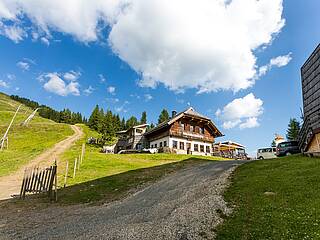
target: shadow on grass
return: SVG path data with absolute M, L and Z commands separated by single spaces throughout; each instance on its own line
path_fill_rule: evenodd
M 166 175 L 191 166 L 199 165 L 210 162 L 215 162 L 217 161 L 195 158 L 190 158 L 185 160 L 161 165 L 153 167 L 137 169 L 101 178 L 59 189 L 58 193 L 59 203 L 66 204 L 91 203 L 92 204 L 106 203 L 121 199 L 130 193 L 136 191 L 144 185 L 152 183 Z

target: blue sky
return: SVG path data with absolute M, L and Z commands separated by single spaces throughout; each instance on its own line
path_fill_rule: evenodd
M 35 30 L 38 23 L 32 18 L 37 16 L 25 5 L 25 13 L 18 13 L 15 18 L 10 18 L 9 9 L 14 16 L 14 6 L 9 6 L 3 10 L 0 3 L 0 54 L 0 91 L 9 94 L 15 94 L 29 98 L 60 110 L 66 107 L 89 116 L 93 108 L 97 104 L 106 109 L 110 109 L 127 118 L 133 115 L 140 117 L 142 111 L 147 111 L 148 121 L 156 123 L 161 109 L 182 111 L 190 105 L 199 112 L 212 118 L 226 136 L 218 140 L 233 140 L 245 145 L 250 154 L 260 147 L 269 146 L 276 132 L 284 136 L 290 116 L 300 118 L 301 97 L 300 67 L 320 41 L 319 25 L 320 21 L 320 2 L 316 0 L 287 0 L 280 3 L 284 10 L 280 12 L 285 23 L 280 31 L 270 30 L 273 40 L 256 48 L 252 52 L 256 59 L 255 65 L 258 73 L 259 67 L 268 65 L 271 59 L 281 56 L 291 57 L 284 67 L 274 66 L 252 84 L 236 90 L 235 87 L 249 82 L 229 75 L 230 70 L 222 66 L 220 75 L 202 83 L 198 76 L 209 71 L 202 66 L 207 63 L 219 65 L 233 52 L 236 60 L 241 53 L 231 40 L 227 50 L 223 54 L 229 54 L 219 58 L 220 51 L 219 46 L 225 47 L 222 42 L 217 42 L 217 48 L 211 49 L 210 44 L 201 46 L 209 46 L 208 52 L 214 54 L 210 57 L 203 53 L 195 55 L 189 62 L 179 59 L 175 54 L 176 62 L 180 63 L 181 71 L 172 75 L 166 74 L 172 70 L 169 65 L 162 68 L 168 72 L 158 74 L 147 67 L 155 62 L 154 51 L 165 51 L 170 62 L 172 52 L 187 54 L 186 60 L 192 51 L 196 51 L 197 41 L 189 43 L 187 38 L 182 42 L 179 51 L 179 44 L 171 44 L 169 48 L 161 49 L 163 42 L 157 42 L 163 29 L 168 26 L 162 24 L 166 21 L 165 17 L 153 23 L 162 27 L 149 29 L 146 25 L 143 33 L 137 37 L 136 32 L 142 31 L 138 24 L 130 25 L 123 19 L 117 19 L 120 26 L 100 22 L 97 27 L 103 29 L 95 36 L 79 29 L 78 24 L 70 29 L 60 22 L 50 19 L 46 22 L 48 29 Z M 252 92 L 256 106 L 255 113 L 242 113 L 247 115 L 229 117 L 227 105 L 236 99 L 242 99 Z M 54 84 L 48 84 L 53 75 L 65 83 L 64 90 L 59 92 Z M 201 32 L 202 27 L 191 32 L 191 40 L 196 35 L 195 40 L 205 37 L 207 33 Z M 201 66 L 196 69 L 183 69 L 200 56 L 204 58 L 199 60 Z M 156 36 L 155 44 L 143 40 L 141 36 Z M 255 118 L 254 123 L 247 127 L 239 127 L 250 118 Z M 223 128 L 223 122 L 232 121 L 236 126 L 232 128 Z M 23 29 L 23 32 L 6 31 L 7 26 Z M 277 16 L 271 14 L 265 16 L 266 23 L 273 17 L 278 24 Z M 256 25 L 250 31 L 259 32 L 264 25 Z M 242 66 L 238 73 L 232 74 L 242 76 L 243 71 L 250 68 Z M 118 38 L 124 31 L 130 42 Z M 142 53 L 135 54 L 136 48 L 145 46 Z M 147 5 L 141 0 L 141 5 L 153 11 L 151 4 Z M 202 22 L 186 22 L 193 27 Z M 229 85 L 219 85 L 230 77 Z M 216 30 L 208 38 L 213 37 L 222 30 Z M 69 79 L 66 73 L 70 73 L 74 79 Z M 215 113 L 219 108 L 221 112 L 219 116 Z M 185 80 L 190 74 L 192 81 Z M 150 59 L 146 64 L 145 55 Z M 181 34 L 190 33 L 185 30 Z M 245 101 L 241 107 L 247 106 Z M 216 26 L 213 22 L 212 29 Z M 217 84 L 219 89 L 214 88 Z

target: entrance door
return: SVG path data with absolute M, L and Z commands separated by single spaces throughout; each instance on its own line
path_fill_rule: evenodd
M 191 154 L 191 143 L 187 143 L 186 146 L 187 150 L 187 154 Z

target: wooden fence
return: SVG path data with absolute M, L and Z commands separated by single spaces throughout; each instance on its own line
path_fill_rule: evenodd
M 27 192 L 28 193 L 33 193 L 31 194 L 40 193 L 47 193 L 50 199 L 54 199 L 57 200 L 57 167 L 56 162 L 54 165 L 49 167 L 43 168 L 35 167 L 26 169 L 25 171 L 20 193 L 20 198 L 24 199 Z M 53 195 L 53 188 L 55 185 L 55 191 Z

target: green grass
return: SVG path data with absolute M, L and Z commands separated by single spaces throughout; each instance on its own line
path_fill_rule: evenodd
M 30 123 L 28 127 L 23 127 L 19 124 L 26 119 L 33 110 L 25 106 L 22 106 L 9 133 L 9 150 L 6 149 L 0 153 L 0 176 L 8 175 L 18 169 L 44 151 L 73 133 L 72 129 L 67 124 L 59 124 L 47 119 L 36 116 Z M 17 108 L 20 104 L 14 101 L 4 94 L 0 93 L 0 139 L 3 136 Z
M 58 167 L 59 177 L 59 185 L 62 186 L 64 181 L 65 167 L 66 161 L 69 160 L 69 170 L 67 184 L 69 187 L 59 193 L 59 198 L 61 202 L 70 203 L 105 201 L 116 198 L 113 194 L 116 188 L 117 197 L 122 196 L 131 189 L 142 185 L 149 181 L 153 181 L 168 173 L 190 164 L 182 161 L 190 159 L 190 155 L 164 154 L 106 154 L 100 153 L 100 148 L 88 145 L 86 147 L 86 152 L 85 157 L 79 171 L 77 171 L 75 178 L 72 178 L 73 173 L 74 159 L 79 156 L 82 144 L 88 137 L 92 136 L 96 137 L 97 133 L 91 130 L 86 126 L 80 125 L 83 129 L 85 133 L 82 139 L 75 143 L 70 150 L 65 152 Z M 210 157 L 196 157 L 192 156 L 192 162 L 198 160 L 198 163 L 203 162 L 200 160 L 219 160 L 222 158 Z
M 225 192 L 225 198 L 232 206 L 236 206 L 234 212 L 218 229 L 218 239 L 320 239 L 320 159 L 316 158 L 309 158 L 301 156 L 292 156 L 271 160 L 258 161 L 240 166 L 235 172 L 232 178 L 232 184 L 229 189 Z M 274 193 L 273 195 L 265 195 L 266 191 Z

